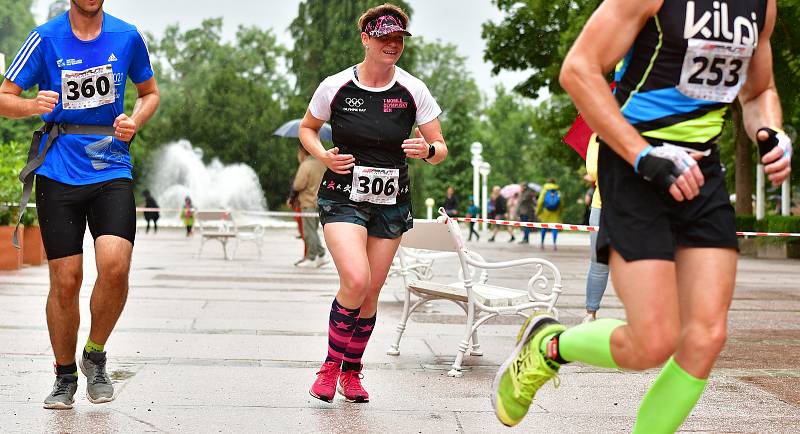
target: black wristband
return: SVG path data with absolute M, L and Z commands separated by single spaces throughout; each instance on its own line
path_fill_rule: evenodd
M 429 143 L 428 154 L 425 158 L 422 159 L 426 161 L 434 156 L 435 156 L 436 149 L 434 145 Z

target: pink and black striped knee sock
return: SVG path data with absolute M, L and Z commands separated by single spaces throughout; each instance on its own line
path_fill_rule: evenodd
M 360 308 L 350 309 L 341 306 L 335 298 L 331 308 L 329 319 L 328 352 L 325 362 L 334 362 L 341 363 L 344 359 L 347 348 L 352 336 L 360 310 Z
M 361 360 L 373 330 L 376 323 L 376 314 L 370 318 L 358 318 L 355 325 L 355 329 L 349 344 L 344 355 L 343 370 L 361 370 Z

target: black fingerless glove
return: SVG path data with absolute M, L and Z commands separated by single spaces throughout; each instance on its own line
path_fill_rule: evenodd
M 674 146 L 667 145 L 663 145 L 658 147 L 648 146 L 638 155 L 633 169 L 646 180 L 652 183 L 660 190 L 666 192 L 686 170 L 696 163 L 687 152 Z

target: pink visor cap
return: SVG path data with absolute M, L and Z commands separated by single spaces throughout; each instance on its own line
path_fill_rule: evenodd
M 388 34 L 396 32 L 402 33 L 406 36 L 412 36 L 402 25 L 400 20 L 395 15 L 384 15 L 370 21 L 363 30 L 366 33 L 371 37 L 381 37 Z

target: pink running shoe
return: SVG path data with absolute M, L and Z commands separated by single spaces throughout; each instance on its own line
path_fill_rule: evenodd
M 309 391 L 310 395 L 325 402 L 332 402 L 335 395 L 336 383 L 340 375 L 341 369 L 340 364 L 336 362 L 331 361 L 329 362 L 325 362 L 317 373 L 317 377 L 315 381 L 312 385 Z
M 361 371 L 364 365 L 361 365 L 358 370 L 353 370 L 343 371 L 339 377 L 339 381 L 338 392 L 345 397 L 345 400 L 349 402 L 364 403 L 369 402 L 369 394 L 363 387 L 360 380 L 364 377 Z

